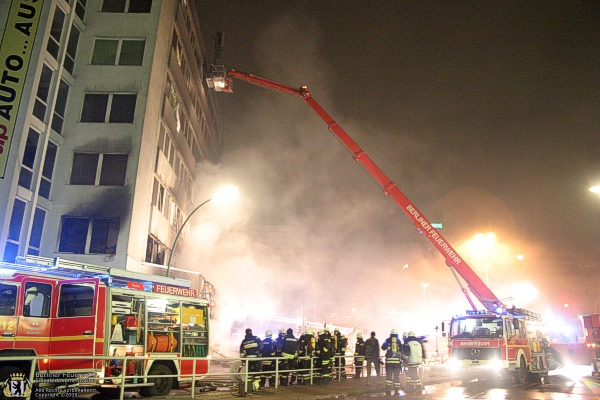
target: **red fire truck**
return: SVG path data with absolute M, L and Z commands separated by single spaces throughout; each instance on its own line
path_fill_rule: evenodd
M 586 314 L 580 316 L 582 321 L 585 340 L 586 347 L 591 353 L 593 371 L 592 372 L 593 376 L 600 376 L 600 314 L 596 313 Z
M 208 301 L 201 298 L 189 281 L 177 278 L 159 276 L 56 259 L 29 256 L 16 264 L 0 263 L 0 384 L 6 382 L 12 374 L 23 373 L 28 377 L 31 370 L 31 361 L 24 361 L 23 356 L 49 356 L 33 365 L 40 378 L 39 386 L 61 379 L 43 379 L 47 377 L 56 378 L 61 373 L 84 374 L 88 379 L 79 386 L 87 385 L 101 391 L 117 390 L 123 377 L 149 375 L 178 375 L 178 377 L 128 378 L 125 385 L 128 391 L 138 390 L 145 396 L 165 395 L 180 383 L 191 382 L 194 369 L 193 360 L 179 360 L 173 356 L 190 357 L 207 357 L 209 349 L 208 337 L 209 327 Z M 208 361 L 195 360 L 195 374 L 208 373 Z M 123 356 L 143 356 L 123 364 Z M 92 356 L 110 356 L 116 359 L 93 359 Z M 52 356 L 68 356 L 73 358 L 57 359 Z
M 367 171 L 380 186 L 385 194 L 390 196 L 410 219 L 418 230 L 425 235 L 442 255 L 466 297 L 472 308 L 465 316 L 452 319 L 450 326 L 449 347 L 453 362 L 458 368 L 465 381 L 488 374 L 493 371 L 494 375 L 513 376 L 520 382 L 524 382 L 528 376 L 538 379 L 546 375 L 549 369 L 557 368 L 559 354 L 550 348 L 540 329 L 541 323 L 538 315 L 522 309 L 509 308 L 491 291 L 420 211 L 343 129 L 314 99 L 306 86 L 297 88 L 282 84 L 236 70 L 228 70 L 222 65 L 212 65 L 207 80 L 208 86 L 218 92 L 232 93 L 233 89 L 232 80 L 236 78 L 254 85 L 303 99 L 319 116 L 327 125 L 329 129 L 351 153 L 353 158 Z M 467 285 L 470 291 L 484 307 L 484 311 L 478 311 L 457 273 Z

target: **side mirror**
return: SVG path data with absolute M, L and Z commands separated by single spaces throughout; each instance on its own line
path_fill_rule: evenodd
M 518 318 L 514 318 L 513 321 L 513 326 L 515 331 L 518 330 L 519 330 L 519 322 Z
M 443 321 L 441 324 L 441 328 L 442 332 L 445 332 L 445 324 Z

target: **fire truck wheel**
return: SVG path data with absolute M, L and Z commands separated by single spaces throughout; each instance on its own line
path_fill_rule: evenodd
M 517 384 L 525 384 L 527 380 L 528 374 L 526 361 L 524 356 L 521 356 L 520 359 L 518 370 L 516 371 L 514 376 L 516 385 Z
M 154 382 L 154 386 L 146 387 L 141 388 L 140 393 L 143 397 L 164 396 L 168 395 L 173 387 L 173 377 L 160 377 L 156 378 L 148 379 L 148 382 Z M 173 373 L 167 366 L 160 364 L 153 364 L 149 371 L 148 375 L 172 375 Z

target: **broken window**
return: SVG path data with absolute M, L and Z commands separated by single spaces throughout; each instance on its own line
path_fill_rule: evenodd
M 61 230 L 59 245 L 59 252 L 63 252 L 79 254 L 116 254 L 117 241 L 120 225 L 119 219 L 109 218 L 101 218 L 93 219 L 78 217 L 63 216 Z M 89 237 L 89 246 L 88 243 L 88 235 Z
M 161 265 L 164 264 L 165 256 L 167 249 L 167 247 L 155 237 L 149 234 L 148 236 L 146 253 L 146 257 L 145 261 L 148 262 Z
M 92 224 L 92 228 L 89 253 L 100 254 L 115 254 L 116 250 L 119 228 L 119 219 L 95 219 Z

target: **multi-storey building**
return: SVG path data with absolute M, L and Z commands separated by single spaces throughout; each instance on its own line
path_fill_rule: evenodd
M 193 188 L 195 170 L 203 161 L 218 162 L 222 146 L 217 105 L 203 78 L 206 53 L 199 25 L 196 0 L 11 0 L 0 2 L 0 25 L 4 30 L 0 52 L 0 85 L 1 169 L 4 177 L 0 181 L 0 251 L 5 262 L 27 254 L 61 258 L 93 264 L 157 273 L 154 264 L 164 265 L 182 222 L 197 202 Z

